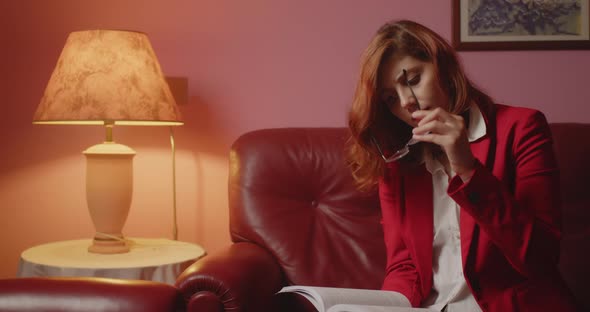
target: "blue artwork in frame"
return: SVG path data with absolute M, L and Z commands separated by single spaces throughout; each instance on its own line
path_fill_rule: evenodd
M 459 50 L 522 50 L 545 49 L 549 50 L 564 49 L 590 49 L 589 24 L 590 11 L 588 4 L 589 0 L 453 0 L 453 45 Z

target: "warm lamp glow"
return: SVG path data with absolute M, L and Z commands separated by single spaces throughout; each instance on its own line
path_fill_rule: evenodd
M 124 145 L 115 143 L 112 139 L 112 128 L 116 125 L 147 125 L 174 126 L 182 124 L 181 117 L 170 89 L 163 75 L 158 61 L 146 34 L 138 32 L 111 30 L 76 31 L 69 35 L 34 116 L 34 123 L 43 124 L 104 125 L 106 129 L 106 138 L 104 142 L 93 146 L 84 151 L 87 160 L 86 183 L 86 193 L 88 208 L 96 230 L 92 246 L 88 250 L 97 253 L 120 253 L 130 251 L 122 232 L 131 204 L 133 184 L 132 163 L 135 151 Z

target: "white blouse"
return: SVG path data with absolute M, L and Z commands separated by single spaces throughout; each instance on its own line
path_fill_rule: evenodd
M 460 207 L 448 196 L 447 192 L 449 181 L 454 174 L 447 175 L 442 164 L 437 160 L 431 157 L 426 157 L 425 162 L 427 170 L 432 174 L 433 192 L 434 227 L 433 252 L 433 286 L 431 291 L 422 306 L 441 312 L 446 307 L 446 312 L 472 312 L 481 310 L 466 282 L 462 269 L 461 246 L 459 221 L 460 217 Z M 482 114 L 476 104 L 470 108 L 470 120 L 468 128 L 468 135 L 469 143 L 486 135 L 486 129 Z

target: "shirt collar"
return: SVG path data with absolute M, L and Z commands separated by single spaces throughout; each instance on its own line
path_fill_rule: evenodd
M 487 130 L 485 122 L 482 114 L 477 104 L 472 104 L 469 111 L 469 115 L 468 136 L 468 141 L 471 142 L 475 141 L 481 138 L 485 135 Z

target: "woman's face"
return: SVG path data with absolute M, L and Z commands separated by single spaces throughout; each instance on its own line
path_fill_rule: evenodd
M 449 100 L 447 95 L 442 89 L 439 83 L 434 65 L 432 63 L 424 62 L 410 56 L 402 55 L 395 55 L 384 62 L 379 79 L 380 83 L 378 95 L 383 103 L 387 105 L 392 114 L 412 127 L 416 127 L 419 120 L 415 120 L 411 117 L 411 113 L 417 110 L 431 110 L 437 107 L 440 107 L 448 111 L 449 107 Z M 414 98 L 403 73 L 404 68 L 407 73 L 407 79 L 414 93 L 417 98 Z

